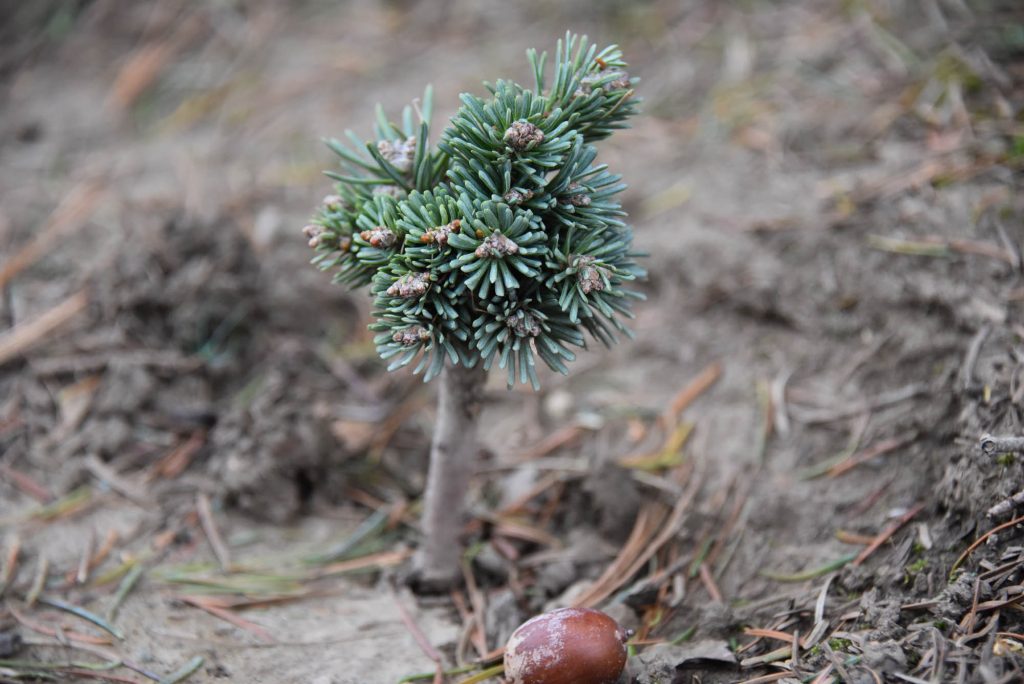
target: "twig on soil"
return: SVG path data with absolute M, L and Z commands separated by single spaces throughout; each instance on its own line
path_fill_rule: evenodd
M 144 92 L 153 84 L 170 60 L 199 36 L 204 24 L 199 13 L 193 13 L 177 24 L 175 30 L 161 40 L 149 42 L 136 50 L 119 71 L 108 97 L 108 105 L 118 110 L 128 110 Z
M 0 597 L 3 596 L 9 584 L 16 574 L 21 547 L 21 538 L 16 534 L 11 537 L 0 571 Z
M 986 434 L 980 438 L 979 443 L 980 447 L 985 455 L 990 456 L 1006 453 L 1024 453 L 1024 437 L 1018 436 L 1001 436 Z
M 479 588 L 470 563 L 464 560 L 460 565 L 462 573 L 466 586 L 466 592 L 469 598 L 469 602 L 472 607 L 472 620 L 475 628 L 471 633 L 471 638 L 479 656 L 484 656 L 488 651 L 484 621 L 486 614 L 486 598 Z
M 848 682 L 855 681 L 852 680 L 841 659 L 834 651 L 827 641 L 821 644 L 822 651 L 824 652 L 837 672 L 841 676 L 841 681 Z
M 145 491 L 117 473 L 113 468 L 106 464 L 95 454 L 91 453 L 84 460 L 85 467 L 92 475 L 115 491 L 142 508 L 151 508 L 152 500 Z
M 720 361 L 715 361 L 706 367 L 684 387 L 677 393 L 660 419 L 664 427 L 668 427 L 675 424 L 681 413 L 701 395 L 717 382 L 722 372 L 722 365 Z
M 274 643 L 276 640 L 269 631 L 260 625 L 240 617 L 230 610 L 218 604 L 217 600 L 211 597 L 206 597 L 187 595 L 178 595 L 176 598 L 184 603 L 191 605 L 249 632 L 258 638 L 268 643 Z
M 96 655 L 106 660 L 113 665 L 121 666 L 134 671 L 152 681 L 159 682 L 161 677 L 147 670 L 140 665 L 100 646 L 77 642 L 67 642 L 60 645 L 63 647 L 78 650 Z M 26 640 L 26 645 L 54 646 L 54 644 L 39 642 L 30 642 Z
M 723 603 L 724 599 L 712 576 L 707 563 L 701 563 L 699 570 L 699 575 L 702 583 L 711 599 L 715 602 L 719 603 Z
M 4 288 L 14 277 L 33 264 L 55 244 L 65 233 L 84 225 L 88 218 L 93 212 L 104 193 L 103 185 L 96 180 L 89 180 L 79 184 L 66 195 L 31 241 L 25 245 L 0 268 L 0 289 Z
M 81 290 L 50 309 L 31 320 L 17 324 L 14 328 L 0 335 L 0 366 L 35 346 L 48 335 L 62 327 L 88 307 L 89 297 L 85 290 Z
M 574 601 L 572 605 L 591 607 L 599 603 L 609 596 L 639 571 L 648 560 L 671 539 L 678 533 L 684 519 L 684 515 L 694 499 L 702 483 L 702 474 L 694 472 L 690 476 L 690 483 L 687 491 L 679 500 L 663 525 L 664 514 L 655 513 L 651 506 L 645 506 L 640 512 L 630 540 L 619 555 L 596 582 L 581 596 Z M 650 538 L 658 529 L 662 530 L 655 538 Z
M 911 432 L 910 434 L 894 437 L 871 446 L 832 465 L 827 472 L 828 477 L 837 477 L 851 470 L 880 456 L 908 445 L 915 441 L 918 436 L 916 432 Z
M 545 456 L 557 450 L 571 445 L 578 441 L 586 431 L 586 427 L 578 423 L 573 423 L 557 430 L 545 437 L 539 442 L 524 451 L 516 457 L 516 462 L 527 462 Z
M 831 468 L 849 458 L 856 452 L 866 431 L 870 421 L 870 413 L 866 412 L 859 416 L 852 427 L 849 439 L 844 448 L 837 454 L 823 461 L 800 470 L 800 479 L 813 479 L 825 475 Z
M 202 528 L 222 570 L 228 572 L 231 567 L 230 553 L 219 532 L 214 521 L 209 498 L 205 493 L 199 492 L 196 497 L 196 507 Z
M 896 476 L 894 476 L 886 481 L 854 507 L 846 516 L 847 520 L 855 518 L 870 510 L 877 503 L 896 480 Z
M 1024 503 L 1024 489 L 989 508 L 985 515 L 990 518 L 997 518 L 1002 517 L 1009 513 L 1020 504 Z
M 960 378 L 961 386 L 965 391 L 970 389 L 974 381 L 974 374 L 975 368 L 982 346 L 992 330 L 992 324 L 984 324 L 974 335 L 968 347 L 961 369 Z
M 998 213 L 993 211 L 991 214 L 997 234 L 1006 251 L 1010 258 L 1010 262 L 1015 270 L 1020 271 L 1022 267 L 1022 257 L 1019 245 L 1011 239 Z
M 85 584 L 88 580 L 89 570 L 89 562 L 92 556 L 95 543 L 95 530 L 91 530 L 86 538 L 86 543 L 81 555 L 77 569 L 70 574 L 69 583 Z
M 852 564 L 856 567 L 860 565 L 888 540 L 900 529 L 916 516 L 925 507 L 925 503 L 920 503 L 909 510 L 898 519 L 892 523 L 876 536 L 872 543 L 862 551 L 854 560 Z
M 392 587 L 391 592 L 395 603 L 399 611 L 401 619 L 424 655 L 436 665 L 434 684 L 441 684 L 444 675 L 442 658 L 438 652 L 431 644 L 408 611 L 396 590 Z
M 194 432 L 183 442 L 172 449 L 152 466 L 144 479 L 148 482 L 160 477 L 173 479 L 177 477 L 188 468 L 197 453 L 206 444 L 206 431 L 201 429 Z
M 769 652 L 761 655 L 743 659 L 740 663 L 740 668 L 747 668 L 771 663 L 790 658 L 792 653 L 792 646 L 790 645 Z
M 7 603 L 6 609 L 21 625 L 30 630 L 39 634 L 72 642 L 96 645 L 109 645 L 113 642 L 109 638 L 99 637 L 93 635 L 60 628 L 50 627 L 40 622 L 34 621 Z
M 179 351 L 148 349 L 132 350 L 116 349 L 109 351 L 34 359 L 30 363 L 31 371 L 38 376 L 46 376 L 66 374 L 80 375 L 85 373 L 101 371 L 114 362 L 119 366 L 148 366 L 167 371 L 187 372 L 196 370 L 203 365 L 203 361 L 197 357 L 183 356 Z
M 376 570 L 398 565 L 406 561 L 412 553 L 410 550 L 401 550 L 397 551 L 385 551 L 358 558 L 331 563 L 315 570 L 311 575 L 311 579 L 320 579 L 336 575 L 362 571 L 371 569 Z
M 813 409 L 804 409 L 795 414 L 790 413 L 794 419 L 809 425 L 832 422 L 853 417 L 865 413 L 889 407 L 927 393 L 930 391 L 929 385 L 924 383 L 913 383 L 900 388 L 879 394 L 871 399 L 858 402 L 853 402 L 839 408 Z
M 951 577 L 964 560 L 979 546 L 985 542 L 991 536 L 1003 530 L 1024 522 L 1024 516 L 1019 516 L 990 530 L 973 542 L 957 559 L 951 567 L 950 572 Z
M 30 608 L 34 605 L 45 586 L 49 570 L 49 563 L 48 559 L 44 553 L 40 553 L 38 557 L 36 571 L 33 580 L 25 597 L 25 605 Z
M 788 382 L 793 373 L 789 368 L 779 373 L 772 381 L 770 387 L 770 397 L 773 410 L 773 426 L 776 433 L 782 436 L 786 435 L 790 429 L 790 420 L 786 409 L 785 390 Z
M 99 567 L 110 554 L 119 539 L 119 535 L 116 529 L 110 529 L 105 537 L 103 542 L 93 555 L 89 558 L 86 569 L 87 575 Z M 80 583 L 84 583 L 83 579 Z
M 794 673 L 789 670 L 773 673 L 772 673 L 756 677 L 749 679 L 743 680 L 738 684 L 766 684 L 780 680 L 794 677 Z
M 54 499 L 53 494 L 45 487 L 37 482 L 31 477 L 12 468 L 6 464 L 0 464 L 0 476 L 9 481 L 18 489 L 40 503 L 45 504 L 49 503 Z
M 949 257 L 956 253 L 983 256 L 1006 263 L 1011 266 L 1016 267 L 1013 253 L 986 242 L 961 239 L 948 239 L 938 236 L 923 236 L 914 241 L 877 235 L 869 235 L 867 239 L 868 245 L 877 250 L 912 256 L 941 257 Z
M 825 684 L 825 682 L 830 681 L 830 676 L 835 666 L 830 662 L 814 679 L 810 684 Z

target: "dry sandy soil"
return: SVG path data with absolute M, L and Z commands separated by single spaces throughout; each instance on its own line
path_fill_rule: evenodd
M 602 607 L 637 633 L 626 679 L 644 684 L 699 681 L 1019 682 L 1024 675 L 1024 553 L 1015 503 L 989 510 L 1024 487 L 1020 445 L 979 439 L 1020 435 L 1024 394 L 1024 194 L 1024 17 L 1016 1 L 546 2 L 149 2 L 0 2 L 0 549 L 0 681 L 395 683 L 412 674 L 431 682 L 438 657 L 447 682 L 460 682 L 490 663 L 514 626 L 548 606 L 579 602 Z M 425 473 L 434 388 L 402 373 L 385 374 L 369 340 L 367 296 L 335 287 L 311 266 L 300 228 L 330 184 L 319 172 L 334 163 L 319 138 L 351 128 L 366 137 L 376 101 L 393 113 L 433 82 L 440 122 L 484 79 L 529 77 L 525 48 L 551 48 L 567 28 L 623 46 L 646 105 L 632 128 L 601 144 L 601 157 L 631 185 L 624 198 L 650 273 L 631 342 L 586 353 L 569 377 L 544 376 L 542 392 L 488 387 L 481 472 L 472 491 L 465 587 L 447 596 L 415 598 L 397 580 L 418 537 L 415 512 Z

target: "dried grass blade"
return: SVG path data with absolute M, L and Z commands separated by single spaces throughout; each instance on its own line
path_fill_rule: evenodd
M 186 680 L 200 668 L 204 662 L 203 656 L 195 656 L 170 675 L 160 680 L 159 684 L 177 684 Z
M 413 638 L 419 648 L 425 656 L 433 662 L 440 668 L 442 660 L 440 655 L 437 651 L 430 643 L 411 615 L 398 594 L 392 587 L 391 593 L 394 601 L 399 611 L 401 619 Z
M 15 534 L 11 538 L 4 559 L 2 567 L 0 567 L 0 597 L 2 597 L 16 572 L 21 548 L 21 541 L 19 536 Z
M 103 184 L 91 179 L 80 184 L 67 194 L 32 240 L 25 245 L 0 268 L 0 288 L 5 287 L 9 281 L 31 265 L 50 249 L 58 237 L 62 236 L 65 232 L 83 225 L 95 209 L 104 192 Z
M 679 391 L 662 417 L 663 425 L 674 425 L 681 413 L 702 394 L 715 384 L 722 374 L 722 365 L 720 361 L 715 361 L 702 370 L 692 381 Z
M 69 641 L 95 645 L 108 645 L 112 643 L 111 639 L 63 629 L 59 631 L 44 624 L 31 619 L 9 604 L 5 607 L 17 621 L 27 629 L 46 636 L 57 638 L 64 638 Z
M 876 537 L 873 542 L 860 553 L 853 561 L 853 565 L 857 566 L 861 564 L 869 557 L 900 529 L 916 516 L 926 506 L 923 502 L 913 507 L 897 520 L 891 524 Z
M 196 506 L 201 525 L 220 566 L 223 571 L 228 572 L 231 566 L 230 553 L 222 538 L 214 521 L 209 498 L 205 493 L 199 492 L 196 498 Z
M 800 582 L 816 578 L 839 569 L 851 562 L 857 557 L 857 554 L 849 554 L 820 567 L 797 573 L 790 574 L 764 570 L 758 572 L 762 576 L 780 582 Z
M 62 327 L 85 309 L 89 302 L 88 292 L 82 290 L 72 295 L 63 301 L 30 321 L 20 323 L 0 337 L 0 364 L 6 363 L 36 345 L 46 336 Z
M 975 549 L 986 541 L 991 536 L 1003 530 L 1024 522 L 1024 516 L 1019 516 L 988 531 L 972 543 L 957 559 L 952 566 L 950 572 L 951 577 L 956 570 L 961 564 Z
M 215 600 L 209 600 L 205 597 L 185 595 L 178 595 L 178 599 L 187 604 L 191 605 L 252 634 L 266 643 L 275 643 L 276 639 L 262 626 L 241 617 L 217 604 Z
M 458 684 L 477 684 L 491 678 L 496 677 L 504 673 L 504 664 L 498 664 L 486 669 L 458 682 Z
M 0 464 L 0 476 L 8 480 L 17 488 L 40 503 L 45 504 L 51 502 L 54 498 L 53 494 L 45 487 L 26 474 L 16 470 L 5 464 Z
M 121 581 L 110 605 L 107 611 L 107 620 L 114 621 L 121 606 L 144 572 L 144 567 L 140 564 L 134 564 Z
M 124 634 L 106 620 L 83 608 L 56 598 L 48 597 L 39 597 L 39 603 L 67 612 L 87 621 L 92 623 L 110 634 L 119 640 L 124 640 Z

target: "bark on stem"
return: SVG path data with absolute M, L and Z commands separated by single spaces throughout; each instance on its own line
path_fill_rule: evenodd
M 415 565 L 415 582 L 422 591 L 445 590 L 457 582 L 460 575 L 461 548 L 459 538 L 463 523 L 464 498 L 475 467 L 477 447 L 477 430 L 481 396 L 486 374 L 480 367 L 472 368 L 446 367 L 440 378 L 437 418 L 432 442 L 422 521 L 424 538 L 417 553 Z

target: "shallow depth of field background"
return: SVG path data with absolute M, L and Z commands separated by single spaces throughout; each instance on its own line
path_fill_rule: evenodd
M 1024 20 L 1017 2 L 942 0 L 556 2 L 397 1 L 0 2 L 0 682 L 39 675 L 114 681 L 385 682 L 435 670 L 435 655 L 459 682 L 525 618 L 586 593 L 640 636 L 631 672 L 638 682 L 671 681 L 677 665 L 708 680 L 904 676 L 904 681 L 1011 681 L 1021 673 L 1021 549 L 1013 526 L 958 560 L 972 542 L 1009 518 L 985 512 L 1024 486 L 1020 459 L 985 457 L 976 446 L 981 433 L 1019 434 L 1022 420 L 1021 166 L 1024 159 Z M 334 163 L 321 137 L 369 133 L 376 102 L 393 116 L 434 84 L 434 141 L 464 92 L 484 93 L 482 80 L 531 80 L 525 49 L 553 49 L 567 29 L 622 46 L 645 105 L 633 127 L 600 144 L 599 158 L 631 186 L 622 196 L 650 272 L 630 342 L 583 352 L 567 379 L 545 372 L 540 394 L 493 379 L 488 389 L 481 473 L 472 490 L 467 590 L 423 601 L 388 583 L 413 548 L 435 390 L 405 373 L 384 374 L 367 331 L 369 300 L 312 269 L 301 229 L 331 184 L 321 173 Z M 71 615 L 68 604 L 109 620 L 103 627 Z M 797 653 L 777 651 L 795 631 L 804 641 Z

